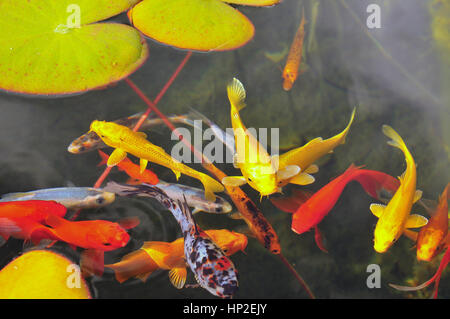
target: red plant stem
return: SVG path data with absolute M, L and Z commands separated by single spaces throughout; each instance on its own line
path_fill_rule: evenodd
M 307 293 L 311 299 L 316 299 L 309 287 L 303 279 L 297 272 L 285 257 L 280 253 L 278 255 L 282 261 L 285 265 L 290 271 L 301 285 Z
M 133 131 L 137 131 L 145 120 L 146 120 L 149 114 L 153 111 L 173 130 L 176 128 L 168 120 L 159 110 L 156 106 L 167 90 L 179 74 L 191 56 L 193 51 L 188 51 L 188 52 L 182 61 L 176 69 L 172 75 L 155 98 L 154 102 L 150 101 L 142 91 L 127 77 L 125 80 L 128 84 L 139 96 L 148 106 L 146 111 L 140 118 L 133 129 Z M 99 188 L 108 175 L 112 168 L 108 166 L 94 184 L 94 188 Z

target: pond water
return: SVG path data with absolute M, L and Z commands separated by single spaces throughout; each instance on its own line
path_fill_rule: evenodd
M 443 53 L 443 47 L 433 35 L 433 21 L 437 16 L 430 3 L 439 1 L 286 0 L 272 7 L 264 8 L 237 6 L 255 25 L 255 36 L 247 45 L 233 51 L 205 53 L 195 52 L 157 106 L 165 115 L 189 113 L 190 107 L 200 112 L 224 129 L 231 127 L 229 103 L 226 90 L 227 83 L 236 76 L 247 90 L 246 107 L 239 113 L 248 128 L 279 128 L 281 152 L 302 145 L 316 137 L 328 138 L 340 132 L 347 125 L 352 109 L 356 106 L 356 115 L 345 143 L 317 162 L 320 169 L 313 184 L 305 186 L 287 185 L 283 193 L 289 194 L 292 187 L 316 191 L 353 164 L 399 177 L 406 168 L 401 150 L 389 146 L 381 130 L 383 124 L 389 124 L 402 136 L 417 165 L 417 188 L 423 190 L 423 198 L 436 200 L 450 179 L 449 160 L 450 133 L 448 127 L 450 100 L 449 52 Z M 349 183 L 335 206 L 319 225 L 329 253 L 324 253 L 315 244 L 313 231 L 298 235 L 291 231 L 291 215 L 280 211 L 248 185 L 241 187 L 258 206 L 277 232 L 284 255 L 318 298 L 427 298 L 433 288 L 411 293 L 397 292 L 388 283 L 404 285 L 419 284 L 431 278 L 439 266 L 441 255 L 430 262 L 417 262 L 413 241 L 403 236 L 384 254 L 376 253 L 373 248 L 373 234 L 377 219 L 368 208 L 373 201 L 357 183 Z M 110 87 L 75 96 L 56 98 L 34 98 L 0 92 L 0 194 L 63 186 L 92 186 L 103 171 L 97 151 L 73 155 L 66 150 L 71 141 L 87 131 L 92 120 L 116 120 L 144 110 L 148 107 L 125 82 L 121 81 Z M 304 298 L 308 296 L 279 258 L 268 251 L 254 238 L 249 237 L 247 249 L 230 257 L 239 271 L 239 289 L 234 298 Z M 105 263 L 117 262 L 125 254 L 139 248 L 143 241 L 171 241 L 182 236 L 176 220 L 153 200 L 142 198 L 117 198 L 113 204 L 102 208 L 82 211 L 78 219 L 105 219 L 114 221 L 127 216 L 138 216 L 142 222 L 129 232 L 132 238 L 125 248 L 106 253 Z M 120 284 L 109 269 L 103 276 L 91 278 L 89 282 L 98 298 L 216 298 L 201 288 L 176 289 L 170 283 L 166 271 L 155 272 L 145 283 L 135 278 Z M 147 39 L 151 56 L 130 78 L 153 100 L 187 53 Z M 298 78 L 290 91 L 283 91 L 281 73 L 286 59 L 282 52 L 287 52 L 302 17 L 302 7 L 306 17 L 303 63 L 308 67 Z M 224 228 L 243 231 L 244 222 L 213 214 L 198 213 L 194 218 L 203 229 Z M 169 152 L 176 142 L 170 138 L 171 131 L 164 125 L 148 132 L 148 139 Z M 23 250 L 22 241 L 12 239 L 0 248 L 0 262 L 2 266 Z M 366 10 L 372 3 L 380 7 L 381 28 L 367 28 L 366 21 L 371 13 Z M 369 288 L 367 267 L 372 264 L 380 265 L 381 288 Z M 450 279 L 446 271 L 443 275 L 439 291 L 439 298 L 450 298 Z M 162 180 L 176 182 L 174 174 L 162 166 L 150 165 Z M 113 170 L 106 180 L 126 181 L 125 173 Z M 196 180 L 183 175 L 178 183 L 201 187 Z M 218 164 L 229 175 L 241 174 L 230 164 Z M 71 248 L 59 243 L 55 248 L 72 256 Z M 424 208 L 416 203 L 412 212 L 428 216 Z M 129 23 L 125 13 L 111 19 L 123 23 Z M 192 273 L 188 272 L 188 283 L 195 283 Z M 267 58 L 281 56 L 279 63 Z M 202 170 L 200 164 L 191 164 L 195 169 Z

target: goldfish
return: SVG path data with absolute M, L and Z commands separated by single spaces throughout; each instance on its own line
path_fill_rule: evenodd
M 43 200 L 54 201 L 63 205 L 68 209 L 74 209 L 97 208 L 111 204 L 115 199 L 114 193 L 103 191 L 105 190 L 88 187 L 61 187 L 59 188 L 41 189 L 28 192 L 14 193 L 5 194 L 1 196 L 0 202 L 24 201 L 31 200 Z
M 129 181 L 137 181 L 141 183 L 156 184 L 159 182 L 158 176 L 155 173 L 148 169 L 145 169 L 141 174 L 139 165 L 133 163 L 129 158 L 126 158 L 117 164 L 118 169 L 124 171 L 130 177 Z M 98 165 L 99 166 L 107 164 L 109 156 L 105 153 L 99 150 L 98 151 L 99 155 L 101 156 L 102 160 Z
M 282 76 L 284 78 L 283 85 L 283 89 L 288 92 L 291 89 L 299 74 L 299 67 L 300 67 L 303 48 L 303 42 L 305 33 L 304 28 L 305 23 L 304 8 L 302 11 L 302 18 L 298 29 L 291 45 L 288 55 L 285 67 L 283 71 Z
M 300 235 L 314 227 L 315 233 L 315 237 L 316 243 L 320 249 L 326 252 L 322 242 L 322 236 L 319 230 L 318 225 L 334 206 L 347 184 L 353 181 L 359 182 L 367 193 L 371 196 L 377 199 L 383 199 L 380 196 L 382 190 L 392 195 L 397 189 L 399 184 L 395 178 L 382 172 L 371 170 L 363 169 L 352 164 L 345 172 L 331 181 L 314 194 L 310 192 L 297 190 L 293 189 L 293 196 L 286 198 L 270 198 L 271 202 L 278 208 L 286 212 L 293 213 L 292 224 L 291 229 Z
M 113 264 L 109 264 L 104 266 L 114 270 L 116 278 L 121 283 L 132 277 L 136 277 L 145 281 L 151 273 L 158 269 L 162 269 L 169 270 L 169 278 L 171 282 L 176 288 L 181 289 L 185 284 L 187 272 L 186 269 L 187 266 L 184 257 L 184 238 L 180 238 L 170 243 L 157 241 L 145 242 L 140 249 L 124 256 L 120 262 Z M 247 238 L 245 235 L 224 229 L 218 230 L 205 230 L 205 232 L 222 250 L 227 256 L 231 256 L 240 250 L 244 250 L 247 244 Z
M 146 191 L 148 195 L 156 199 L 164 206 L 169 209 L 179 224 L 183 235 L 184 243 L 184 255 L 186 262 L 191 270 L 195 275 L 198 284 L 212 294 L 222 298 L 231 298 L 238 289 L 238 273 L 233 263 L 220 248 L 196 223 L 186 203 L 180 202 L 176 202 L 170 198 L 160 189 L 155 186 L 150 185 Z
M 298 148 L 293 149 L 279 156 L 279 168 L 282 169 L 291 165 L 295 165 L 299 166 L 301 170 L 300 173 L 291 178 L 279 181 L 278 187 L 282 187 L 290 183 L 300 185 L 307 185 L 313 183 L 315 180 L 311 174 L 317 173 L 319 169 L 315 162 L 326 154 L 330 153 L 338 146 L 345 143 L 346 137 L 353 122 L 356 110 L 357 109 L 353 109 L 349 123 L 343 131 L 336 135 L 328 139 L 324 140 L 320 137 L 318 137 L 310 141 L 306 144 Z
M 235 167 L 240 169 L 243 176 L 227 176 L 222 179 L 222 184 L 226 186 L 240 186 L 247 183 L 259 192 L 261 196 L 266 196 L 280 191 L 278 184 L 278 180 L 283 179 L 287 179 L 299 173 L 300 169 L 297 165 L 290 165 L 283 168 L 283 170 L 278 170 L 278 163 L 273 161 L 265 149 L 253 135 L 248 132 L 240 117 L 239 112 L 245 105 L 244 101 L 246 94 L 244 87 L 240 81 L 235 78 L 231 82 L 227 87 L 228 96 L 231 107 L 231 120 L 234 132 L 235 138 L 236 153 L 234 159 L 234 163 Z
M 221 184 L 206 174 L 199 172 L 185 165 L 173 158 L 160 147 L 153 144 L 146 139 L 147 135 L 142 132 L 135 132 L 124 126 L 112 122 L 100 121 L 95 120 L 91 123 L 90 130 L 96 132 L 105 143 L 115 149 L 108 159 L 107 166 L 114 166 L 121 162 L 126 157 L 128 153 L 140 158 L 140 172 L 144 171 L 147 165 L 148 161 L 153 162 L 171 169 L 178 179 L 182 173 L 197 179 L 203 184 L 205 191 L 205 199 L 215 201 L 215 192 L 221 192 L 225 189 Z
M 407 236 L 415 241 L 417 248 L 416 252 L 417 260 L 426 261 L 431 261 L 444 247 L 446 243 L 448 235 L 448 199 L 450 195 L 449 190 L 450 184 L 449 182 L 439 198 L 439 202 L 436 208 L 430 212 L 431 217 L 426 225 L 422 227 L 418 233 L 407 229 Z
M 387 125 L 383 125 L 382 130 L 385 135 L 391 139 L 388 144 L 401 150 L 404 154 L 407 167 L 404 173 L 399 177 L 400 185 L 399 187 L 387 205 L 377 204 L 370 204 L 370 211 L 378 218 L 374 233 L 374 247 L 375 251 L 382 253 L 386 252 L 392 245 L 403 233 L 405 229 L 412 228 L 418 228 L 426 225 L 428 221 L 425 217 L 415 214 L 410 214 L 413 204 L 421 198 L 422 192 L 416 189 L 416 166 L 413 158 L 406 145 L 400 135 Z
M 231 212 L 232 208 L 231 204 L 220 196 L 216 196 L 215 201 L 209 201 L 204 197 L 204 193 L 201 189 L 184 185 L 172 183 L 167 183 L 161 180 L 155 185 L 166 193 L 171 199 L 181 201 L 185 200 L 189 207 L 195 208 L 192 212 L 194 214 L 203 211 L 203 212 L 219 214 Z M 146 190 L 149 185 L 144 183 L 137 185 L 126 185 L 113 182 L 109 182 L 105 188 L 110 191 L 122 196 L 146 196 Z
M 50 228 L 45 227 L 43 223 L 49 215 L 64 217 L 67 211 L 66 207 L 53 201 L 33 200 L 27 200 L 29 201 L 5 202 L 0 203 L 0 235 L 6 240 L 11 236 L 20 239 L 30 239 L 34 242 L 38 242 L 44 237 L 52 239 L 51 238 Z M 39 235 L 37 234 L 39 230 Z
M 108 147 L 95 132 L 88 132 L 77 138 L 69 145 L 67 149 L 69 153 L 78 154 L 83 153 L 97 149 Z M 138 122 L 143 113 L 141 112 L 130 116 L 114 121 L 115 123 L 126 126 L 130 128 L 134 127 Z M 164 122 L 159 118 L 147 117 L 141 126 L 141 129 L 144 130 L 149 129 Z M 169 118 L 167 119 L 173 123 L 179 123 L 188 124 L 186 115 L 175 115 L 167 117 Z

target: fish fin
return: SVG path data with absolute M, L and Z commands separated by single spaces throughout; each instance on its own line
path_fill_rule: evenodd
M 397 132 L 391 127 L 387 125 L 383 125 L 382 128 L 382 132 L 388 137 L 392 139 L 386 143 L 394 147 L 396 147 L 402 150 L 403 151 L 405 147 L 404 141 L 403 140 Z
M 404 229 L 403 234 L 404 235 L 408 238 L 415 242 L 417 241 L 418 233 L 418 232 L 407 229 Z
M 239 168 L 238 161 L 238 155 L 236 152 L 233 156 L 233 167 L 235 168 Z
M 236 211 L 238 212 L 233 212 L 226 215 L 229 217 L 229 218 L 237 220 L 239 219 L 243 219 L 243 217 L 240 212 Z
M 273 205 L 282 211 L 289 213 L 295 213 L 300 206 L 301 204 L 292 196 L 290 197 L 273 197 L 269 198 Z
M 152 273 L 151 271 L 149 272 L 148 272 L 141 274 L 136 275 L 135 277 L 143 282 L 147 282 L 146 281 L 148 278 Z
M 66 220 L 58 216 L 53 214 L 49 214 L 46 218 L 44 223 L 53 228 L 57 228 L 64 224 L 65 224 Z
M 323 243 L 323 236 L 318 227 L 316 225 L 315 228 L 315 237 L 314 235 L 315 241 L 316 243 L 320 250 L 321 250 L 326 253 L 328 253 L 328 251 L 325 247 Z
M 238 111 L 245 107 L 245 103 L 246 93 L 245 89 L 243 85 L 238 79 L 234 78 L 233 79 L 228 85 L 227 88 L 228 99 L 229 97 L 230 102 L 236 109 Z
M 22 231 L 22 229 L 17 223 L 17 222 L 12 220 L 8 218 L 0 218 L 0 232 L 5 240 L 9 239 L 9 234 L 14 233 Z M 7 238 L 4 238 L 6 237 L 6 233 L 7 235 L 8 233 Z
M 428 223 L 428 219 L 423 216 L 416 214 L 412 214 L 408 216 L 408 217 L 405 224 L 405 228 L 419 228 L 424 226 Z
M 140 249 L 144 250 L 148 255 L 158 266 L 158 267 L 166 269 L 170 268 L 168 264 L 170 264 L 170 259 L 175 256 L 172 256 L 172 244 L 167 242 L 151 241 L 149 242 L 144 242 L 144 245 Z
M 223 185 L 227 186 L 236 187 L 241 186 L 247 183 L 246 179 L 242 176 L 226 176 L 221 181 Z
M 423 192 L 420 190 L 416 190 L 415 193 L 413 201 L 413 203 L 415 203 L 419 200 L 421 199 Z
M 196 214 L 205 210 L 202 209 L 197 207 L 196 206 L 192 212 L 192 214 Z
M 289 165 L 282 169 L 277 171 L 276 175 L 278 180 L 284 180 L 289 179 L 299 174 L 301 169 L 300 168 L 299 166 L 295 165 Z
M 127 230 L 130 229 L 134 228 L 140 224 L 140 220 L 138 217 L 134 216 L 133 217 L 129 217 L 123 218 L 118 221 L 118 224 L 123 228 Z
M 140 158 L 140 174 L 142 174 L 145 170 L 147 166 L 148 162 L 148 160 Z
M 98 154 L 100 155 L 101 159 L 101 161 L 97 164 L 97 168 L 98 167 L 108 164 L 107 163 L 109 156 L 107 154 L 100 150 L 98 150 Z
M 370 210 L 372 213 L 374 215 L 379 218 L 383 214 L 384 210 L 386 207 L 386 205 L 376 203 L 372 203 L 370 206 Z
M 312 140 L 306 143 L 303 147 L 309 145 L 307 146 L 313 145 L 317 143 L 319 143 L 323 141 L 323 138 L 322 137 L 318 137 L 316 138 L 315 138 Z
M 169 271 L 169 278 L 172 285 L 178 289 L 179 289 L 183 288 L 186 281 L 187 273 L 187 271 L 185 267 L 177 267 L 179 268 L 174 268 Z
M 215 192 L 220 192 L 224 191 L 224 187 L 221 183 L 209 176 L 204 174 L 202 174 L 199 180 L 200 180 L 203 185 L 204 189 L 205 198 L 206 200 L 214 202 L 216 199 Z
M 289 183 L 299 185 L 308 185 L 314 183 L 315 179 L 313 176 L 304 172 L 301 172 L 301 173 L 297 175 L 290 179 L 289 178 Z
M 354 120 L 355 115 L 356 111 L 356 107 L 354 107 L 352 112 L 351 117 L 349 121 L 349 122 L 346 127 L 343 131 L 343 137 L 341 143 L 342 144 L 344 144 L 345 143 L 347 134 Z
M 318 172 L 319 170 L 319 169 L 318 165 L 314 164 L 313 164 L 309 166 L 302 172 L 304 173 L 313 174 Z
M 13 192 L 15 193 L 10 193 L 2 195 L 1 194 L 1 199 L 11 199 L 20 198 L 26 196 L 27 198 L 31 198 L 36 195 L 34 194 L 36 193 L 24 192 Z
M 80 266 L 82 274 L 84 278 L 89 277 L 95 275 L 102 276 L 104 269 L 104 251 L 95 249 L 87 249 L 82 252 L 80 262 Z
M 256 237 L 255 233 L 251 231 L 251 230 L 247 224 L 239 226 L 235 229 L 236 232 L 244 235 L 248 237 L 255 238 L 257 238 Z
M 127 154 L 126 152 L 120 149 L 115 149 L 111 154 L 108 159 L 107 164 L 108 167 L 111 167 L 116 165 L 126 158 Z
M 181 175 L 181 172 L 173 169 L 172 170 L 176 177 L 177 182 L 178 181 Z

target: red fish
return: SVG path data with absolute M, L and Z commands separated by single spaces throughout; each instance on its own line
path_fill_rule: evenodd
M 363 169 L 352 164 L 344 173 L 333 180 L 318 191 L 313 194 L 309 192 L 294 190 L 294 196 L 287 198 L 271 198 L 272 203 L 278 208 L 286 212 L 293 213 L 292 223 L 291 227 L 294 232 L 301 234 L 313 228 L 315 229 L 315 239 L 317 244 L 321 250 L 326 251 L 323 246 L 321 234 L 317 226 L 335 205 L 346 185 L 353 180 L 358 181 L 369 195 L 379 200 L 383 200 L 385 196 L 391 196 L 395 192 L 399 185 L 398 180 L 391 176 L 382 172 Z
M 65 216 L 67 210 L 65 206 L 53 201 L 33 200 L 25 201 L 4 202 L 0 203 L 0 235 L 6 240 L 11 236 L 20 239 L 30 239 L 35 243 L 39 242 L 41 239 L 46 238 L 53 239 L 52 235 L 48 227 L 46 227 L 42 224 L 48 216 L 52 215 L 60 217 Z
M 136 180 L 140 183 L 147 183 L 153 185 L 157 184 L 159 181 L 158 177 L 155 173 L 148 169 L 144 170 L 141 175 L 140 170 L 140 166 L 132 162 L 129 158 L 126 158 L 116 165 L 118 168 L 128 174 L 130 178 L 127 183 L 133 184 Z M 99 155 L 102 157 L 102 161 L 97 166 L 106 165 L 109 156 L 102 151 L 98 150 Z
M 74 247 L 80 247 L 86 249 L 83 253 L 81 263 L 84 270 L 83 276 L 88 276 L 94 274 L 101 276 L 103 272 L 104 264 L 104 252 L 114 250 L 125 246 L 128 242 L 130 237 L 126 230 L 134 227 L 138 224 L 138 220 L 133 218 L 128 222 L 121 225 L 117 223 L 104 220 L 72 221 L 67 220 L 54 215 L 49 215 L 44 222 L 52 228 L 51 232 L 58 240 L 63 241 Z

